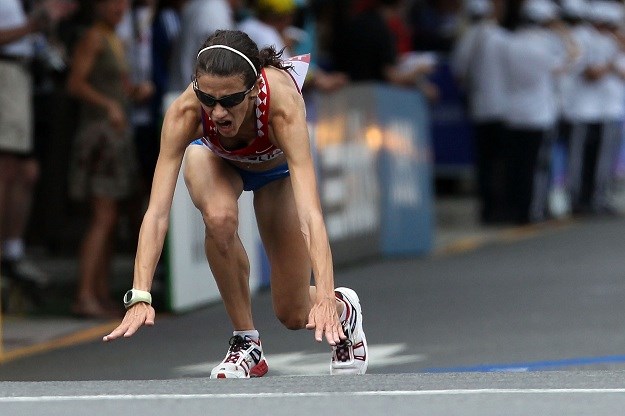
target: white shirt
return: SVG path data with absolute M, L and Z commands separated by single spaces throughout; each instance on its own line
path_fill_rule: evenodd
M 21 27 L 27 23 L 27 17 L 25 13 L 20 0 L 0 0 L 0 29 L 11 29 Z M 18 57 L 32 57 L 34 52 L 33 49 L 33 41 L 31 36 L 27 35 L 11 43 L 0 46 L 0 53 L 3 54 Z
M 574 122 L 594 123 L 603 121 L 606 116 L 606 93 L 608 88 L 605 84 L 607 77 L 597 80 L 588 80 L 582 72 L 589 66 L 596 65 L 604 65 L 615 58 L 617 51 L 616 44 L 591 26 L 584 26 L 583 28 L 575 29 L 573 33 L 585 50 L 581 64 L 576 69 L 569 87 L 571 91 L 563 98 L 563 117 L 568 120 Z
M 594 39 L 596 35 L 596 30 L 591 26 L 587 24 L 580 24 L 574 26 L 570 29 L 572 38 L 579 48 L 580 56 L 576 63 L 569 68 L 559 79 L 559 98 L 562 117 L 569 122 L 586 122 L 595 120 L 598 116 L 598 108 L 600 103 L 596 98 L 596 93 L 590 82 L 586 79 L 583 73 L 589 63 L 591 49 L 594 47 Z
M 490 121 L 502 119 L 505 100 L 504 87 L 504 76 L 502 62 L 503 49 L 506 45 L 508 32 L 489 19 L 476 24 L 467 30 L 456 44 L 451 56 L 451 68 L 455 76 L 461 79 L 465 84 L 469 97 L 469 114 L 474 121 Z
M 504 118 L 505 122 L 512 127 L 530 129 L 540 129 L 544 130 L 552 128 L 558 119 L 558 110 L 556 92 L 556 75 L 558 71 L 563 69 L 567 61 L 567 57 L 563 42 L 556 36 L 548 30 L 537 27 L 528 27 L 519 29 L 511 34 L 504 53 L 505 83 L 505 91 L 507 95 Z
M 273 27 L 261 21 L 254 17 L 249 17 L 238 24 L 238 30 L 246 33 L 257 45 L 259 49 L 270 46 L 274 46 L 277 51 L 282 50 L 286 46 L 279 32 Z M 287 59 L 291 57 L 288 49 L 285 49 L 282 56 L 283 59 Z
M 613 85 L 609 87 L 611 92 L 611 105 L 608 106 L 609 111 L 606 111 L 606 120 L 619 120 L 623 121 L 625 118 L 625 80 L 615 73 L 610 75 L 610 83 Z M 625 72 L 625 53 L 620 50 L 613 64 L 618 67 L 621 72 Z
M 611 120 L 620 119 L 624 112 L 625 100 L 623 89 L 623 80 L 614 72 L 610 72 L 597 81 L 598 94 L 602 97 L 602 105 L 599 107 L 601 111 L 600 116 L 602 120 Z M 619 64 L 623 65 L 621 54 L 616 40 L 610 33 L 599 33 L 594 49 L 599 56 L 598 59 L 605 63 Z
M 181 15 L 181 28 L 180 35 L 173 49 L 171 63 L 169 91 L 180 92 L 186 89 L 191 82 L 194 71 L 197 53 L 205 41 L 216 29 L 234 29 L 233 12 L 227 0 L 191 0 L 183 7 Z

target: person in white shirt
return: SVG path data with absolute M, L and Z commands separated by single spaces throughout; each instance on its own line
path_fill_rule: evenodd
M 551 150 L 558 114 L 556 91 L 556 77 L 566 69 L 577 57 L 578 52 L 571 38 L 557 19 L 558 11 L 557 6 L 549 0 L 526 0 L 521 9 L 522 24 L 511 34 L 504 55 L 505 83 L 506 101 L 504 119 L 506 133 L 503 145 L 505 165 L 507 169 L 506 190 L 514 222 L 521 224 L 543 220 L 545 216 L 549 184 L 551 161 Z
M 197 45 L 201 45 L 208 36 L 218 29 L 233 29 L 235 25 L 233 16 L 234 10 L 232 4 L 238 0 L 191 0 L 183 6 L 181 14 L 181 31 L 176 43 L 173 48 L 170 71 L 169 90 L 173 95 L 177 95 L 190 85 L 194 71 L 195 62 L 193 58 L 197 53 Z
M 573 214 L 588 214 L 602 210 L 603 203 L 597 202 L 604 197 L 598 197 L 597 189 L 597 180 L 602 181 L 604 174 L 598 174 L 599 161 L 604 134 L 609 132 L 604 121 L 618 111 L 619 104 L 613 105 L 619 98 L 611 98 L 613 85 L 610 77 L 614 68 L 613 64 L 618 52 L 618 46 L 613 36 L 604 29 L 606 19 L 610 21 L 613 10 L 608 2 L 595 1 L 587 4 L 585 16 L 589 23 L 577 22 L 572 28 L 572 34 L 581 46 L 582 53 L 581 58 L 567 78 L 568 86 L 564 88 L 562 99 L 562 115 L 564 120 L 562 134 L 568 144 L 568 172 L 567 185 Z
M 33 125 L 32 80 L 30 65 L 35 53 L 34 42 L 36 33 L 50 31 L 57 22 L 73 13 L 77 4 L 71 1 L 47 0 L 38 2 L 29 15 L 26 13 L 20 0 L 1 0 L 0 5 L 0 234 L 2 241 L 2 276 L 14 282 L 40 288 L 47 284 L 47 274 L 33 265 L 25 261 L 25 246 L 23 237 L 29 218 L 34 188 L 39 176 L 39 164 L 34 151 Z
M 500 26 L 491 0 L 468 0 L 467 11 L 472 23 L 455 44 L 451 56 L 451 69 L 467 95 L 469 116 L 472 121 L 475 143 L 477 180 L 481 205 L 480 219 L 484 224 L 505 222 L 508 216 L 504 198 L 503 163 L 501 156 L 502 122 L 505 97 L 503 92 L 504 78 L 502 62 L 502 53 L 506 43 L 508 32 Z
M 617 36 L 623 22 L 624 12 L 622 4 L 615 2 L 600 1 L 595 4 L 596 11 L 595 21 L 600 37 L 595 47 L 601 48 L 610 59 L 605 67 L 605 75 L 599 80 L 598 87 L 603 98 L 602 113 L 601 133 L 596 162 L 593 193 L 591 197 L 591 207 L 593 213 L 610 213 L 614 210 L 610 204 L 610 192 L 621 143 L 623 130 L 622 125 L 625 115 L 625 54 Z
M 307 41 L 311 40 L 311 35 L 305 31 L 293 25 L 298 5 L 295 0 L 259 0 L 255 2 L 254 13 L 250 15 L 237 24 L 237 28 L 248 35 L 260 48 L 272 46 L 278 51 L 282 52 L 281 59 L 288 59 L 295 55 L 296 50 L 306 46 Z M 347 75 L 341 72 L 325 71 L 315 63 L 315 52 L 304 48 L 301 52 L 308 53 L 313 53 L 310 69 L 307 78 L 306 88 L 314 88 L 321 91 L 331 92 L 339 89 L 348 84 L 349 80 Z
M 254 13 L 246 18 L 237 25 L 237 28 L 248 35 L 260 48 L 272 46 L 278 51 L 282 51 L 282 59 L 289 59 L 292 55 L 292 51 L 286 44 L 280 29 L 284 30 L 290 25 L 295 11 L 296 5 L 293 0 L 259 0 L 256 5 Z
M 586 69 L 589 65 L 589 57 L 596 33 L 596 29 L 587 21 L 590 11 L 590 6 L 586 0 L 564 0 L 561 4 L 562 19 L 568 27 L 571 35 L 579 49 L 579 57 L 574 65 L 570 66 L 566 72 L 559 77 L 558 90 L 560 114 L 559 133 L 558 138 L 564 151 L 566 161 L 563 176 L 552 190 L 555 204 L 558 198 L 560 208 L 553 208 L 562 215 L 568 215 L 579 199 L 581 184 L 584 148 L 591 124 L 597 122 L 599 116 L 600 102 L 597 98 L 594 88 L 585 75 Z

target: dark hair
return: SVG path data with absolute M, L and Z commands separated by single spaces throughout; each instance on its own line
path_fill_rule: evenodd
M 252 63 L 259 75 L 261 68 L 271 66 L 281 69 L 289 69 L 291 65 L 281 60 L 283 50 L 277 52 L 274 47 L 267 47 L 259 50 L 256 44 L 246 33 L 236 30 L 218 30 L 211 34 L 198 51 L 213 45 L 223 45 L 235 49 L 245 55 Z M 202 73 L 221 76 L 241 75 L 245 85 L 250 86 L 256 81 L 256 77 L 249 64 L 244 58 L 233 52 L 226 49 L 215 48 L 204 52 L 197 58 L 195 68 L 195 76 Z

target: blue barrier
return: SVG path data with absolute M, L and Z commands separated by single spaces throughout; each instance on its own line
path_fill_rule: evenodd
M 418 254 L 430 251 L 432 246 L 433 222 L 433 178 L 427 103 L 422 95 L 386 88 L 378 87 L 378 112 L 379 122 L 391 141 L 401 140 L 397 147 L 394 145 L 382 147 L 379 158 L 380 176 L 382 193 L 381 198 L 382 203 L 381 252 L 386 255 L 405 254 Z M 397 106 L 398 101 L 402 106 Z
M 431 250 L 433 235 L 432 181 L 433 175 L 429 117 L 426 100 L 416 90 L 396 88 L 381 84 L 365 83 L 351 86 L 333 94 L 318 94 L 307 98 L 311 136 L 316 148 L 316 160 L 319 177 L 319 189 L 335 263 L 343 263 L 373 255 L 422 254 Z

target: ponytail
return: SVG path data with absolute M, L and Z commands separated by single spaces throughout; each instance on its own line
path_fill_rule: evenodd
M 274 46 L 270 46 L 262 49 L 259 52 L 260 65 L 262 68 L 270 66 L 283 70 L 286 70 L 292 68 L 292 64 L 282 60 L 282 56 L 285 48 L 281 49 L 281 50 L 277 52 Z

